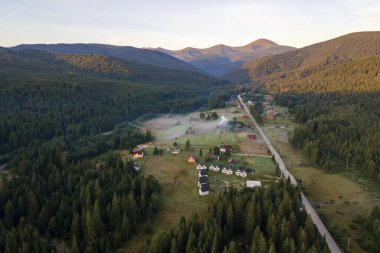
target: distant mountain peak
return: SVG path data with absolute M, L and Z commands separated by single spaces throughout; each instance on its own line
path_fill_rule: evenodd
M 262 57 L 281 53 L 293 50 L 296 48 L 279 45 L 270 40 L 261 38 L 243 46 L 230 46 L 223 44 L 219 44 L 206 48 L 199 48 L 187 47 L 180 50 L 170 50 L 159 48 L 154 49 L 163 52 L 189 63 L 198 68 L 214 76 L 222 76 L 228 73 L 234 69 L 241 66 L 245 62 Z
M 270 40 L 263 38 L 259 38 L 261 39 L 258 39 L 250 43 L 243 47 L 254 46 L 279 46 L 278 44 Z

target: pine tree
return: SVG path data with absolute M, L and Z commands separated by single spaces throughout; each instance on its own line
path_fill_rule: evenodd
M 185 150 L 189 151 L 191 149 L 190 140 L 187 140 L 185 144 Z
M 238 246 L 235 241 L 232 240 L 229 245 L 228 250 L 229 253 L 238 253 Z
M 228 237 L 231 238 L 233 236 L 234 232 L 234 214 L 233 209 L 231 203 L 230 203 L 228 207 L 227 214 L 227 227 Z
M 256 224 L 255 220 L 254 203 L 252 202 L 250 202 L 247 209 L 246 215 L 245 226 L 246 236 L 250 238 L 252 235 L 254 231 Z
M 4 211 L 4 215 L 5 225 L 9 228 L 11 228 L 13 226 L 14 222 L 14 218 L 15 214 L 13 205 L 12 201 L 8 199 L 7 203 L 6 203 Z
M 71 252 L 74 253 L 79 253 L 80 251 L 77 240 L 75 236 L 73 236 L 73 238 L 71 242 Z
M 94 230 L 96 235 L 99 236 L 103 234 L 103 223 L 101 217 L 101 213 L 100 209 L 99 202 L 100 201 L 96 200 L 94 205 L 93 212 L 93 218 Z
M 70 231 L 71 235 L 76 238 L 81 238 L 81 227 L 79 214 L 76 212 L 75 211 L 72 221 Z
M 188 253 L 186 252 L 190 252 L 192 251 L 194 246 L 195 246 L 196 241 L 196 237 L 195 232 L 194 234 L 192 227 L 189 233 L 188 242 L 187 240 L 186 251 L 184 252 Z
M 179 252 L 179 248 L 178 248 L 176 240 L 173 238 L 171 244 L 170 253 L 177 253 Z
M 273 242 L 270 244 L 270 246 L 268 252 L 269 253 L 276 253 L 276 248 Z

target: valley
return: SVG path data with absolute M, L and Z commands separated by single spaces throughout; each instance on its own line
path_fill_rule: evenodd
M 153 46 L 126 46 L 117 34 L 115 23 L 99 42 L 72 43 L 68 40 L 26 40 L 14 45 L 9 41 L 0 50 L 0 252 L 45 253 L 181 253 L 379 253 L 380 242 L 380 32 L 372 30 L 347 34 L 312 44 L 302 45 L 300 38 L 291 34 L 298 31 L 293 24 L 276 33 L 262 33 L 277 42 L 266 39 L 253 39 L 249 31 L 272 23 L 268 18 L 252 23 L 243 15 L 245 11 L 252 17 L 265 10 L 257 6 L 245 9 L 241 3 L 239 15 L 230 20 L 230 5 L 223 8 L 208 8 L 207 0 L 201 7 L 194 3 L 199 12 L 190 9 L 180 19 L 192 21 L 176 36 L 181 43 L 169 43 L 174 37 L 168 33 L 175 27 L 159 24 L 176 16 L 159 16 L 144 8 L 148 15 L 135 13 L 140 19 L 124 14 L 119 23 L 130 40 L 148 38 Z M 209 30 L 202 29 L 214 21 L 198 23 L 192 16 L 210 16 L 209 10 L 216 13 L 222 10 L 224 18 L 234 24 L 244 21 L 247 25 L 235 27 L 232 35 L 221 35 L 229 26 L 221 20 Z M 192 47 L 184 47 L 197 32 L 236 46 L 228 46 L 210 38 L 191 42 Z M 182 14 L 182 3 L 171 4 L 163 13 L 176 9 Z M 111 24 L 97 21 L 99 32 Z M 293 48 L 283 34 L 298 42 Z M 70 32 L 86 34 L 79 26 Z M 314 22 L 328 27 L 335 22 Z M 105 10 L 113 8 L 121 3 L 111 3 Z M 48 37 L 53 33 L 48 29 L 42 33 Z M 89 11 L 100 20 L 103 15 Z M 285 18 L 275 25 L 280 26 L 289 19 Z M 15 17 L 21 12 L 9 10 Z M 303 22 L 297 22 L 297 28 L 301 30 Z M 162 8 L 151 2 L 152 9 Z M 236 36 L 244 30 L 244 38 Z M 7 30 L 4 35 L 15 34 Z M 26 4 L 25 9 L 34 9 Z

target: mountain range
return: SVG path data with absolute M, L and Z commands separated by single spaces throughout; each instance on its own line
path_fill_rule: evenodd
M 118 46 L 102 44 L 85 44 L 81 43 L 71 44 L 24 44 L 9 48 L 9 49 L 17 51 L 27 49 L 40 50 L 58 54 L 73 54 L 90 55 L 96 54 L 109 56 L 132 62 L 145 63 L 163 68 L 186 71 L 201 73 L 202 71 L 191 65 L 174 57 L 162 52 L 144 49 L 137 48 L 129 46 Z
M 293 47 L 279 45 L 272 41 L 265 39 L 260 39 L 243 46 L 238 46 L 234 47 L 225 45 L 222 44 L 203 49 L 188 47 L 181 50 L 170 50 L 162 48 L 150 48 L 153 50 L 160 51 L 175 57 L 181 60 L 191 64 L 196 67 L 211 75 L 219 77 L 224 76 L 236 68 L 240 67 L 244 63 L 264 56 L 273 55 L 295 50 Z
M 264 57 L 253 61 L 249 61 L 244 64 L 238 69 L 234 70 L 229 79 L 242 82 L 252 81 L 261 83 L 276 89 L 289 90 L 298 83 L 305 89 L 310 86 L 310 76 L 318 77 L 321 81 L 327 80 L 326 71 L 331 74 L 338 73 L 336 70 L 337 66 L 347 69 L 356 66 L 369 64 L 369 58 L 380 56 L 380 32 L 359 32 L 341 36 L 327 41 L 314 44 L 303 48 L 277 55 Z M 368 81 L 378 77 L 368 76 Z M 335 68 L 334 72 L 329 69 Z M 360 73 L 356 71 L 357 75 Z

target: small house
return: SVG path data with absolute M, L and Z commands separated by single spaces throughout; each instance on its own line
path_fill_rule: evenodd
M 240 174 L 240 177 L 245 178 L 247 177 L 247 172 L 246 171 L 242 171 Z
M 196 158 L 192 155 L 189 157 L 188 158 L 187 162 L 188 160 L 188 163 L 195 163 L 196 162 Z
M 220 148 L 220 152 L 223 153 L 231 152 L 231 151 L 233 147 L 232 145 L 222 145 Z
M 230 164 L 235 164 L 236 162 L 237 161 L 231 158 L 228 160 L 229 165 Z
M 198 181 L 198 185 L 199 187 L 203 184 L 207 184 L 208 180 L 209 179 L 205 176 L 201 176 L 203 177 L 199 177 Z
M 198 172 L 198 176 L 200 177 L 205 176 L 207 177 L 208 173 L 207 174 L 207 170 L 201 170 Z
M 249 187 L 253 188 L 256 187 L 261 187 L 261 182 L 259 181 L 251 181 L 247 180 L 246 182 L 246 186 Z
M 135 158 L 143 158 L 144 156 L 144 150 L 142 149 L 134 151 L 133 152 L 132 157 Z
M 247 120 L 249 119 L 247 115 L 243 115 L 242 117 L 241 115 L 241 119 L 245 121 L 249 121 Z
M 207 184 L 202 184 L 199 189 L 199 193 L 201 196 L 208 195 L 209 193 L 209 185 Z
M 217 155 L 210 155 L 210 159 L 213 161 L 219 161 L 220 157 Z

